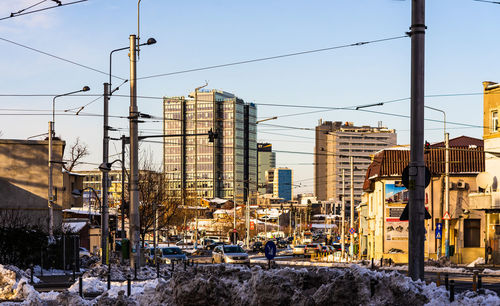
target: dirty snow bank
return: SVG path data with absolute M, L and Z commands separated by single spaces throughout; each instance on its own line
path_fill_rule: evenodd
M 11 292 L 10 296 L 25 299 L 24 304 L 35 305 L 107 305 L 283 305 L 327 305 L 331 304 L 348 305 L 448 305 L 448 292 L 442 287 L 438 287 L 432 282 L 429 286 L 420 281 L 414 281 L 397 272 L 390 273 L 374 271 L 355 265 L 342 269 L 322 267 L 308 268 L 285 268 L 265 270 L 258 266 L 251 268 L 234 265 L 209 265 L 197 267 L 190 267 L 187 271 L 177 270 L 166 279 L 158 279 L 135 281 L 132 284 L 131 296 L 126 296 L 126 281 L 113 281 L 111 290 L 106 291 L 106 280 L 102 275 L 104 267 L 95 267 L 84 279 L 84 293 L 103 293 L 92 301 L 83 300 L 77 295 L 78 281 L 69 290 L 62 293 L 39 294 L 28 284 L 26 279 L 16 280 L 16 273 L 0 266 L 0 292 Z M 483 296 L 469 291 L 456 295 L 454 305 L 500 305 L 500 300 L 494 292 L 487 290 Z M 154 270 L 147 267 L 140 275 L 148 275 Z
M 482 257 L 478 257 L 477 259 L 467 265 L 467 267 L 473 268 L 474 267 L 477 265 L 484 265 L 485 263 L 485 259 Z
M 129 298 L 123 294 L 126 287 L 122 284 L 105 293 L 96 299 L 100 305 L 113 305 L 120 303 L 130 303 L 138 305 L 204 305 L 208 304 L 215 305 L 325 305 L 331 304 L 348 305 L 399 305 L 403 304 L 422 305 L 448 305 L 448 292 L 442 287 L 438 287 L 434 284 L 427 285 L 420 281 L 415 282 L 396 272 L 388 273 L 372 271 L 353 265 L 346 269 L 318 268 L 288 268 L 265 270 L 257 266 L 250 269 L 242 266 L 228 265 L 210 265 L 173 273 L 171 279 L 139 282 L 132 287 L 132 294 Z M 487 290 L 485 295 L 481 296 L 471 292 L 456 295 L 454 305 L 499 305 L 500 300 L 495 293 Z
M 32 305 L 36 305 L 40 300 L 38 294 L 35 290 L 28 282 L 27 273 L 14 266 L 6 265 L 5 266 L 0 264 L 0 300 L 21 300 L 28 301 Z

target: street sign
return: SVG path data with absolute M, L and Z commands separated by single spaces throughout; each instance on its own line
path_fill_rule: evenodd
M 450 220 L 451 219 L 450 216 L 449 212 L 445 212 L 445 213 L 442 219 L 445 220 Z
M 350 228 L 349 231 L 350 234 L 353 234 L 357 231 L 353 228 Z
M 409 202 L 405 207 L 399 219 L 401 221 L 408 221 L 409 219 Z M 424 218 L 425 220 L 430 219 L 432 218 L 427 209 L 426 207 L 425 209 L 425 216 Z
M 405 187 L 409 189 L 415 189 L 409 187 L 409 182 L 410 170 L 409 166 L 406 166 L 403 171 L 402 174 L 402 182 Z M 425 168 L 425 186 L 426 188 L 429 184 L 431 180 L 431 175 L 430 171 L 426 166 Z
M 277 249 L 275 243 L 272 241 L 268 241 L 265 245 L 264 252 L 265 250 L 265 255 L 268 260 L 272 260 L 276 255 Z
M 442 239 L 442 223 L 436 223 L 435 234 L 435 239 Z

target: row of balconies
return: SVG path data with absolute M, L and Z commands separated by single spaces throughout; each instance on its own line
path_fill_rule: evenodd
M 490 209 L 500 209 L 500 192 L 488 192 L 484 193 L 469 193 L 469 209 L 481 210 Z

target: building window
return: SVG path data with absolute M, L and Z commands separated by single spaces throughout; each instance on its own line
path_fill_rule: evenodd
M 491 112 L 491 131 L 494 132 L 498 132 L 498 110 L 497 112 L 496 110 Z
M 480 219 L 465 219 L 464 222 L 464 247 L 480 247 Z

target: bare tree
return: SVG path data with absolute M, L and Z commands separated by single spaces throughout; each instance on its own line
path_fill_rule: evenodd
M 147 159 L 143 161 L 143 170 L 139 172 L 140 219 L 140 233 L 143 245 L 146 235 L 154 231 L 155 221 L 158 231 L 169 227 L 180 212 L 179 206 L 181 202 L 179 197 L 176 197 L 168 190 L 164 175 L 161 171 L 155 171 L 151 161 Z
M 91 153 L 89 152 L 87 144 L 81 142 L 79 137 L 78 136 L 76 140 L 71 146 L 67 158 L 64 160 L 69 160 L 68 165 L 64 164 L 64 169 L 68 171 L 72 171 L 75 167 L 81 164 L 82 164 L 82 159 L 89 155 Z

